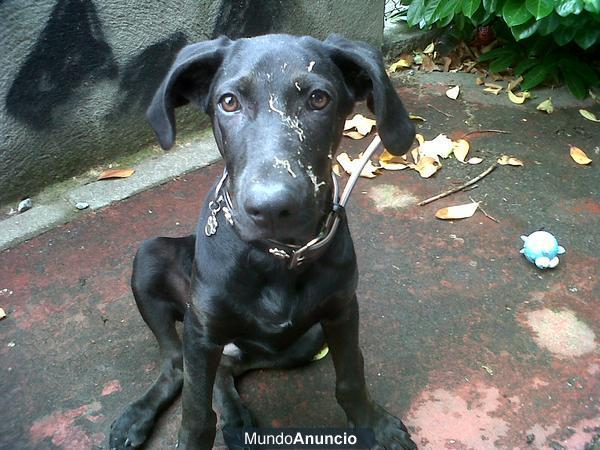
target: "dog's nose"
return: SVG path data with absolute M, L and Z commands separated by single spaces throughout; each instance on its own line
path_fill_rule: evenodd
M 271 185 L 267 186 L 261 185 L 257 185 L 248 191 L 244 204 L 244 208 L 249 217 L 254 221 L 256 225 L 263 227 L 271 226 L 275 226 L 288 221 L 294 217 L 298 210 L 298 203 L 290 191 L 284 185 Z

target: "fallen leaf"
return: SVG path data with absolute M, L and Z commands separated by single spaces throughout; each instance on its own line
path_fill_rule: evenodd
M 483 365 L 480 367 L 485 370 L 488 374 L 488 375 L 493 376 L 493 371 L 490 367 Z
M 379 166 L 383 169 L 393 171 L 403 170 L 411 166 L 408 162 L 404 163 L 391 163 L 379 161 Z
M 510 156 L 506 155 L 502 155 L 497 161 L 500 165 L 522 166 L 524 165 L 522 161 L 515 157 Z
M 476 81 L 476 84 L 480 86 L 485 84 L 483 83 L 485 83 L 483 78 L 481 77 L 477 77 L 475 81 Z
M 452 143 L 453 147 L 452 151 L 456 159 L 464 163 L 470 147 L 469 142 L 463 139 L 459 139 L 459 140 Z
M 587 155 L 584 151 L 577 147 L 571 145 L 570 150 L 570 155 L 571 157 L 577 164 L 584 165 L 590 164 L 592 161 Z
M 364 136 L 370 133 L 372 129 L 376 124 L 375 120 L 368 118 L 360 114 L 356 114 L 352 119 L 345 121 L 344 130 L 346 131 L 355 128 L 357 132 Z
M 421 156 L 426 156 L 433 157 L 435 160 L 439 155 L 439 157 L 446 158 L 452 153 L 453 145 L 452 141 L 444 134 L 439 134 L 436 138 L 430 141 L 425 141 L 421 143 L 419 148 L 419 152 Z
M 423 54 L 422 59 L 421 69 L 426 72 L 431 72 L 440 70 L 438 66 L 434 63 L 432 58 L 428 55 L 424 55 Z
M 483 89 L 485 92 L 489 92 L 495 95 L 497 95 L 501 92 L 503 88 L 500 86 L 499 88 L 495 88 L 490 86 L 488 86 Z
M 424 136 L 422 134 L 418 133 L 415 136 L 415 138 L 419 144 L 420 145 L 422 145 L 425 141 Z
M 524 77 L 520 76 L 517 78 L 512 80 L 508 83 L 507 90 L 510 91 L 514 90 L 516 87 L 520 85 L 523 80 L 523 78 Z
M 313 357 L 312 361 L 317 361 L 322 359 L 329 353 L 329 349 L 327 345 L 325 344 L 317 354 Z
M 467 163 L 473 165 L 480 164 L 483 160 L 482 158 L 478 157 L 471 157 L 468 161 L 467 159 Z
M 4 309 L 0 307 L 0 320 L 4 319 L 7 316 Z
M 460 219 L 467 218 L 473 216 L 479 206 L 479 202 L 474 202 L 465 204 L 447 207 L 439 209 L 435 214 L 437 218 L 445 220 Z
M 441 167 L 441 163 L 433 157 L 427 156 L 422 156 L 419 160 L 415 167 L 414 167 L 419 173 L 422 178 L 429 178 L 438 171 Z
M 366 136 L 362 134 L 355 130 L 350 130 L 352 131 L 347 131 L 343 132 L 343 135 L 352 139 L 357 140 L 363 139 Z
M 115 178 L 126 178 L 131 176 L 136 171 L 133 169 L 109 169 L 102 172 L 98 178 L 98 180 L 110 179 Z
M 426 121 L 426 119 L 420 116 L 412 114 L 409 114 L 409 119 L 422 121 Z
M 446 96 L 454 100 L 456 100 L 457 99 L 459 95 L 460 89 L 459 85 L 458 85 L 451 88 L 446 91 Z
M 520 92 L 515 94 L 511 91 L 507 91 L 508 97 L 510 101 L 516 104 L 522 104 L 531 96 L 529 92 L 525 91 Z
M 594 113 L 584 109 L 579 109 L 579 113 L 585 118 L 588 120 L 595 122 L 600 122 L 600 119 L 597 118 Z
M 352 160 L 347 153 L 340 153 L 336 158 L 342 168 L 350 175 L 357 170 L 361 162 L 359 158 Z M 362 170 L 360 174 L 361 177 L 370 178 L 374 178 L 378 173 L 378 168 L 373 165 L 372 161 L 369 160 Z
M 332 170 L 336 176 L 341 177 L 341 172 L 340 165 L 338 164 L 334 164 L 332 168 Z
M 554 110 L 553 105 L 551 100 L 551 96 L 549 98 L 541 102 L 536 108 L 538 110 L 543 111 L 549 114 L 551 114 Z
M 390 66 L 389 71 L 393 73 L 394 72 L 398 71 L 398 69 L 404 69 L 409 68 L 412 66 L 412 62 L 413 58 L 409 59 L 401 57 L 401 58 Z
M 379 162 L 394 163 L 405 163 L 407 164 L 408 162 L 405 157 L 405 155 L 401 156 L 397 156 L 392 154 L 386 150 L 385 148 L 379 157 Z
M 429 44 L 423 51 L 424 54 L 430 54 L 434 52 L 435 48 L 435 44 L 433 42 Z
M 419 148 L 415 148 L 411 150 L 411 154 L 413 161 L 415 164 L 418 163 L 419 157 Z

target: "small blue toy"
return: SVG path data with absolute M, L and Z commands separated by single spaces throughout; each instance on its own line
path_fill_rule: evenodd
M 565 249 L 559 245 L 556 239 L 551 233 L 544 231 L 537 231 L 527 236 L 520 236 L 524 243 L 523 247 L 520 251 L 528 260 L 536 265 L 539 269 L 553 268 L 557 266 L 559 262 L 558 255 L 565 253 Z

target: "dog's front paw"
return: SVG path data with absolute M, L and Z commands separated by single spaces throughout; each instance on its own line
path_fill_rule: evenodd
M 151 433 L 154 422 L 154 415 L 152 411 L 149 411 L 138 405 L 132 404 L 126 408 L 122 415 L 112 423 L 109 440 L 109 446 L 110 450 L 121 450 L 132 449 L 140 446 L 144 443 Z
M 377 444 L 374 447 L 375 450 L 417 450 L 417 445 L 411 440 L 409 432 L 401 420 L 390 414 L 382 408 L 378 408 L 377 414 L 378 418 L 373 425 L 373 430 Z

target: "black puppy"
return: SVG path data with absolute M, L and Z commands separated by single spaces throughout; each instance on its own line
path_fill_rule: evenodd
M 292 367 L 309 362 L 326 341 L 330 349 L 336 373 L 336 396 L 352 426 L 372 428 L 380 449 L 416 449 L 403 423 L 374 402 L 367 391 L 358 336 L 357 267 L 351 236 L 334 192 L 331 162 L 342 135 L 344 121 L 356 102 L 366 98 L 376 117 L 378 130 L 385 147 L 394 154 L 405 154 L 414 139 L 414 128 L 387 75 L 379 52 L 366 44 L 332 36 L 324 41 L 285 35 L 271 35 L 234 41 L 225 38 L 189 45 L 180 52 L 148 109 L 148 118 L 163 149 L 172 147 L 175 137 L 174 108 L 191 102 L 211 116 L 215 138 L 227 168 L 222 179 L 212 188 L 200 214 L 197 234 L 182 238 L 157 238 L 145 242 L 135 256 L 132 288 L 140 313 L 158 340 L 163 360 L 162 374 L 143 397 L 130 405 L 111 427 L 110 448 L 119 449 L 139 446 L 149 437 L 158 414 L 183 390 L 180 449 L 210 449 L 215 438 L 216 416 L 212 406 L 214 398 L 223 426 L 252 427 L 251 417 L 237 393 L 233 378 L 253 368 Z M 183 345 L 176 331 L 176 321 L 183 321 Z

